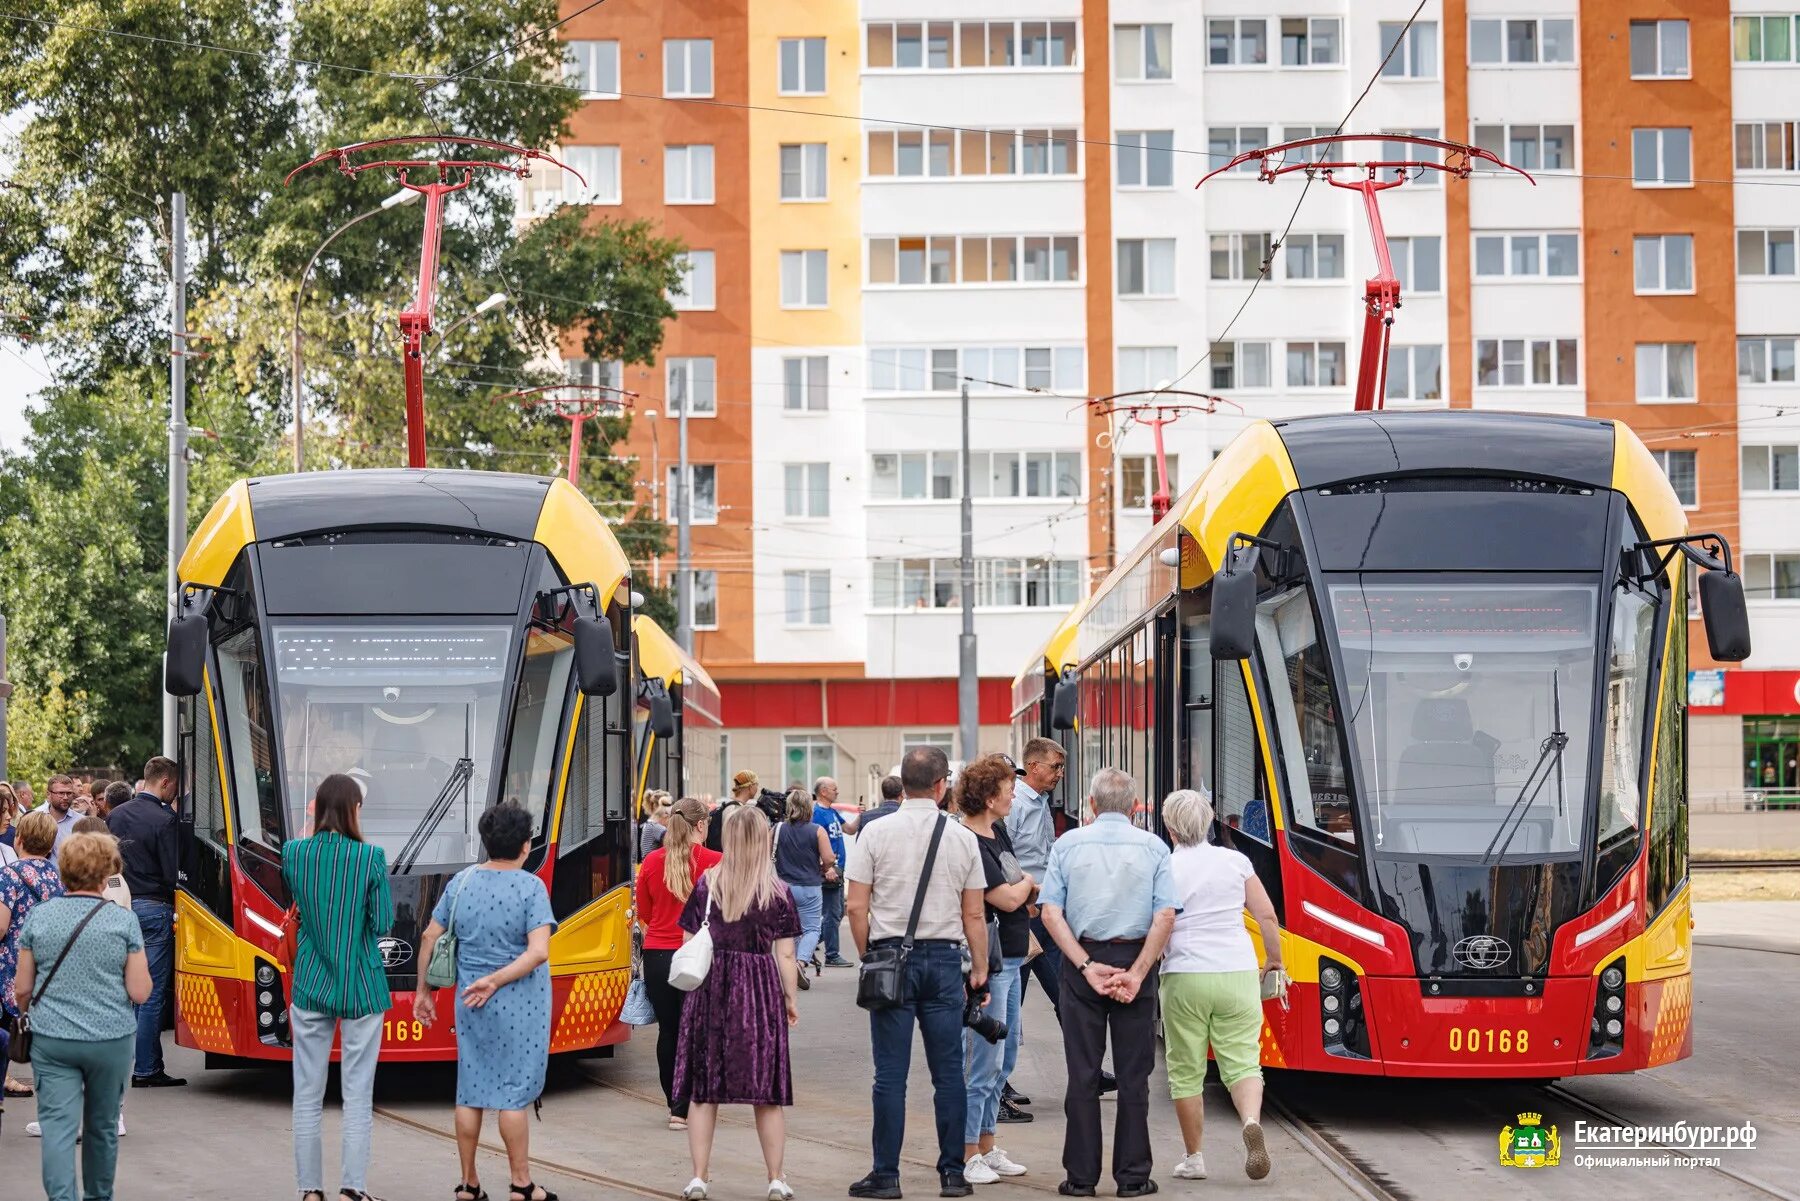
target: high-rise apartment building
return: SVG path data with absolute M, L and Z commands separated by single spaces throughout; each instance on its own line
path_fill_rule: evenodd
M 696 521 L 697 649 L 725 691 L 731 762 L 785 782 L 831 772 L 860 794 L 914 742 L 953 743 L 959 614 L 960 386 L 969 384 L 982 732 L 1002 745 L 1009 679 L 1091 580 L 1148 530 L 1154 441 L 1144 425 L 1092 417 L 1085 399 L 1167 385 L 1223 397 L 1215 414 L 1186 416 L 1165 431 L 1177 491 L 1249 420 L 1348 409 L 1372 250 L 1357 197 L 1290 177 L 1271 187 L 1247 171 L 1193 184 L 1239 150 L 1333 131 L 1355 103 L 1346 131 L 1420 133 L 1476 143 L 1537 177 L 1420 175 L 1383 199 L 1390 249 L 1405 291 L 1385 394 L 1388 408 L 1493 408 L 1623 419 L 1652 446 L 1698 528 L 1729 536 L 1747 582 L 1757 655 L 1739 668 L 1709 665 L 1695 626 L 1690 729 L 1695 795 L 1800 788 L 1800 283 L 1789 201 L 1800 174 L 1800 13 L 1721 3 L 1430 2 L 1410 29 L 1408 0 L 1218 0 L 1176 5 L 1163 0 L 612 1 L 565 24 L 571 79 L 586 95 L 563 151 L 590 182 L 554 197 L 614 217 L 649 218 L 690 246 L 689 286 L 655 368 L 571 362 L 570 372 L 642 393 L 631 439 L 650 503 L 670 516 L 678 409 L 688 405 Z

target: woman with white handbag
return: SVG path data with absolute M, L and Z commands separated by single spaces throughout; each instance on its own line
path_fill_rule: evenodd
M 642 981 L 657 1024 L 657 1056 L 660 1081 L 669 1111 L 668 1127 L 672 1130 L 687 1130 L 689 1107 L 685 1100 L 678 1102 L 674 1094 L 674 1075 L 683 1006 L 688 993 L 670 984 L 671 962 L 686 937 L 678 921 L 700 875 L 720 861 L 721 854 L 704 846 L 710 816 L 704 801 L 685 796 L 668 810 L 667 832 L 662 845 L 649 853 L 640 864 L 636 886 L 636 918 L 643 934 Z
M 751 1104 L 768 1175 L 768 1201 L 792 1201 L 793 1193 L 783 1179 L 785 1123 L 782 1107 L 793 1104 L 788 1029 L 798 1022 L 796 940 L 802 932 L 799 914 L 790 890 L 776 876 L 771 856 L 771 827 L 758 808 L 733 808 L 725 820 L 722 861 L 701 876 L 680 918 L 680 927 L 691 936 L 671 958 L 670 983 L 689 992 L 683 1011 L 675 1071 L 674 1101 L 689 1105 L 689 1140 L 694 1176 L 681 1194 L 685 1201 L 704 1201 L 719 1104 Z

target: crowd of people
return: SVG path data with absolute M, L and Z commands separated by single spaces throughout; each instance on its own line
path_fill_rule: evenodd
M 1144 807 L 1138 783 L 1116 768 L 1097 771 L 1085 796 L 1090 821 L 1057 834 L 1053 793 L 1063 783 L 1064 753 L 1054 740 L 1032 739 L 1016 763 L 997 753 L 967 763 L 954 783 L 943 751 L 915 747 L 880 787 L 881 801 L 846 823 L 830 777 L 779 794 L 742 770 L 723 805 L 651 792 L 639 828 L 635 913 L 668 1128 L 686 1133 L 692 1169 L 684 1201 L 707 1199 L 719 1105 L 750 1105 L 765 1164 L 768 1201 L 792 1201 L 784 1166 L 785 1108 L 794 1102 L 789 1031 L 801 1020 L 798 995 L 827 966 L 848 968 L 843 926 L 860 964 L 856 1002 L 867 1010 L 873 1077 L 870 1170 L 847 1189 L 853 1198 L 899 1198 L 907 1083 L 917 1029 L 931 1080 L 940 1196 L 957 1197 L 1029 1170 L 998 1145 L 998 1126 L 1031 1120 L 1030 1100 L 1010 1085 L 1024 1036 L 1024 990 L 1035 978 L 1052 1006 L 1066 1066 L 1061 1195 L 1094 1196 L 1102 1173 L 1101 1095 L 1117 1090 L 1110 1173 L 1123 1199 L 1156 1193 L 1149 1120 L 1158 1017 L 1163 1022 L 1169 1089 L 1184 1144 L 1173 1177 L 1205 1178 L 1201 1092 L 1211 1056 L 1240 1120 L 1245 1172 L 1254 1180 L 1269 1174 L 1258 1050 L 1266 976 L 1282 969 L 1276 914 L 1244 855 L 1208 841 L 1214 814 L 1204 793 L 1178 790 L 1160 806 L 1168 843 L 1132 820 Z M 36 809 L 28 785 L 0 783 L 0 1040 L 30 1028 L 32 1081 L 6 1078 L 7 1096 L 37 1095 L 43 1183 L 49 1201 L 110 1199 L 126 1088 L 180 1087 L 161 1058 L 179 856 L 176 764 L 157 756 L 136 785 L 52 776 Z M 543 882 L 523 870 L 536 828 L 529 813 L 510 801 L 488 810 L 478 824 L 486 859 L 454 875 L 437 898 L 419 948 L 415 1019 L 439 1023 L 438 988 L 453 987 L 457 1070 L 454 1124 L 461 1169 L 455 1201 L 489 1201 L 476 1156 L 485 1115 L 493 1110 L 508 1162 L 507 1201 L 556 1201 L 531 1178 L 527 1116 L 544 1089 L 551 1021 L 548 945 L 556 924 Z M 375 1070 L 392 995 L 379 944 L 396 916 L 385 852 L 361 836 L 362 786 L 334 774 L 310 798 L 311 833 L 285 844 L 281 872 L 293 904 L 288 914 L 295 1182 L 301 1201 L 326 1201 L 320 1129 L 332 1047 L 340 1047 L 343 1116 L 339 1198 L 367 1201 Z M 1258 921 L 1267 958 L 1261 965 L 1241 915 Z

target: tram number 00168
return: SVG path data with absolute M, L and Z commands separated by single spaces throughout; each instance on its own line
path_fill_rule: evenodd
M 1476 1053 L 1529 1054 L 1529 1031 L 1522 1029 L 1515 1030 L 1452 1026 L 1449 1032 L 1449 1050 L 1453 1053 Z
M 384 1021 L 383 1041 L 391 1043 L 396 1042 L 402 1043 L 423 1041 L 425 1036 L 425 1027 L 420 1021 L 397 1021 L 389 1019 Z

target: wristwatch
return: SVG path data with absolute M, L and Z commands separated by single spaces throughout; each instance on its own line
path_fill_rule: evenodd
M 1084 975 L 1089 967 L 1094 966 L 1096 961 L 1090 956 L 1078 967 L 1078 973 Z

